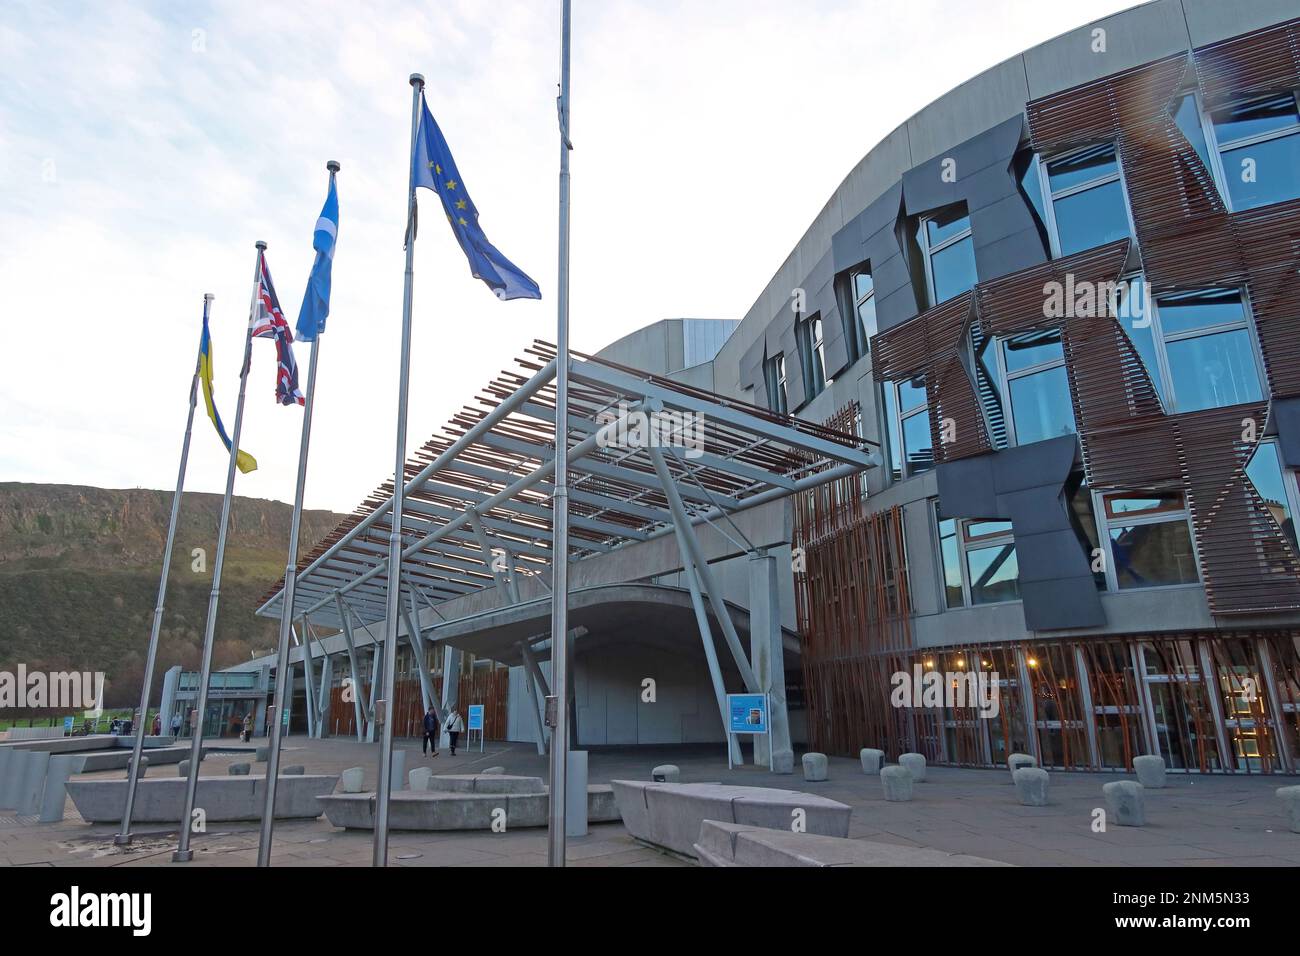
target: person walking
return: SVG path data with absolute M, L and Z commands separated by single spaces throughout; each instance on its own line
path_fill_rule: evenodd
M 241 739 L 245 742 L 250 742 L 252 738 L 253 728 L 253 720 L 252 713 L 250 712 L 244 716 Z
M 152 725 L 152 736 L 159 736 L 161 732 L 161 713 L 155 715 Z
M 463 730 L 463 721 L 456 706 L 452 705 L 447 715 L 445 725 L 449 736 L 450 750 L 452 756 L 456 756 L 456 749 L 460 732 Z
M 173 738 L 178 738 L 180 735 L 181 724 L 182 720 L 180 712 L 176 711 L 172 716 L 171 723 L 171 729 Z
M 438 746 L 439 726 L 437 715 L 432 705 L 427 710 L 423 718 L 423 732 L 422 751 L 427 755 L 432 746 L 432 757 L 439 756 Z

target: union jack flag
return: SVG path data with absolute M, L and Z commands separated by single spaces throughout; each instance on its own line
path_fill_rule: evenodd
M 290 327 L 282 312 L 263 252 L 259 256 L 259 275 L 253 312 L 250 318 L 251 335 L 255 337 L 274 338 L 276 345 L 278 366 L 277 371 L 276 394 L 277 401 L 283 405 L 305 405 L 305 398 L 299 387 L 297 366 L 291 346 L 293 339 Z

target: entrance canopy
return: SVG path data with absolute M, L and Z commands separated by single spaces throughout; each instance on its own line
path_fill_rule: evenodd
M 727 523 L 731 514 L 879 465 L 873 442 L 575 352 L 570 381 L 569 561 L 579 562 L 673 533 L 678 524 L 712 523 L 724 534 L 740 533 Z M 504 372 L 406 462 L 401 577 L 414 608 L 417 601 L 430 608 L 484 588 L 501 587 L 505 605 L 519 603 L 519 581 L 532 577 L 548 590 L 552 557 L 551 498 L 553 491 L 556 356 L 552 346 L 536 341 L 512 371 Z M 393 484 L 387 481 L 302 561 L 296 584 L 294 618 L 308 615 L 316 623 L 343 628 L 345 612 L 366 625 L 384 621 Z M 283 579 L 264 596 L 258 615 L 279 618 Z

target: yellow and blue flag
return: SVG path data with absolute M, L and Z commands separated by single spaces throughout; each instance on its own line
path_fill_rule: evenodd
M 502 300 L 518 298 L 542 299 L 538 284 L 500 253 L 488 240 L 478 222 L 478 212 L 466 190 L 446 141 L 431 113 L 422 94 L 422 114 L 412 158 L 412 179 L 416 187 L 426 187 L 439 195 L 449 223 L 470 264 L 472 276 L 481 280 Z
M 212 346 L 207 318 L 205 314 L 203 321 L 199 363 L 200 381 L 207 413 L 227 450 L 231 448 L 231 443 L 214 402 L 212 375 Z M 248 473 L 257 469 L 256 459 L 251 455 L 239 449 L 236 453 L 237 466 L 241 473 Z

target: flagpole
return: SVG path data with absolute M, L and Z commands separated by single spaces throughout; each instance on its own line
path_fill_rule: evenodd
M 375 822 L 372 867 L 387 866 L 387 857 L 394 720 L 393 703 L 395 685 L 397 638 L 401 593 L 400 570 L 401 566 L 407 415 L 412 318 L 415 196 L 416 183 L 412 161 L 408 177 L 407 233 L 400 357 L 393 500 L 390 516 L 391 526 L 387 572 L 382 691 L 381 701 L 384 717 L 375 809 Z M 424 83 L 423 75 L 414 72 L 409 78 L 412 89 L 411 154 L 414 158 L 420 118 L 420 98 Z
M 552 730 L 548 835 L 548 862 L 551 867 L 565 867 L 566 845 L 566 780 L 569 742 L 567 634 L 568 560 L 568 426 L 569 346 L 568 342 L 570 149 L 570 37 L 571 1 L 562 0 L 562 42 L 560 94 L 558 104 L 560 139 L 558 274 L 557 285 L 557 339 L 554 494 L 552 501 L 553 515 L 551 649 L 554 722 Z
M 307 467 L 320 336 L 319 332 L 311 339 L 294 504 L 291 521 L 289 546 L 281 598 L 281 616 L 277 648 L 276 690 L 272 712 L 273 723 L 270 729 L 270 745 L 267 763 L 264 806 L 260 832 L 257 866 L 269 867 L 273 836 L 275 796 L 277 787 L 283 729 L 282 715 L 288 690 L 290 631 L 295 602 L 299 539 Z M 341 164 L 332 160 L 326 163 L 331 191 Z
M 139 708 L 140 717 L 134 741 L 131 762 L 129 766 L 126 802 L 120 830 L 113 841 L 117 846 L 130 845 L 132 838 L 130 830 L 139 775 L 151 685 L 154 673 L 174 541 L 184 484 L 196 405 L 201 356 L 200 347 L 190 388 L 187 422 L 184 434 L 177 481 L 173 499 L 164 550 L 160 580 L 148 647 Z M 205 326 L 209 316 L 210 304 L 214 297 L 211 293 L 205 293 L 203 317 Z
M 264 241 L 258 241 L 250 306 L 250 319 L 245 335 L 245 346 L 240 376 L 240 385 L 230 448 L 226 483 L 220 520 L 218 542 L 206 620 L 196 707 L 197 715 L 192 740 L 183 814 L 181 820 L 178 846 L 172 857 L 173 862 L 190 862 L 194 855 L 189 846 L 197 786 L 202 761 L 203 727 L 205 719 L 224 556 L 237 463 L 248 374 L 251 359 L 252 331 L 251 317 L 256 303 L 262 252 L 268 247 Z

